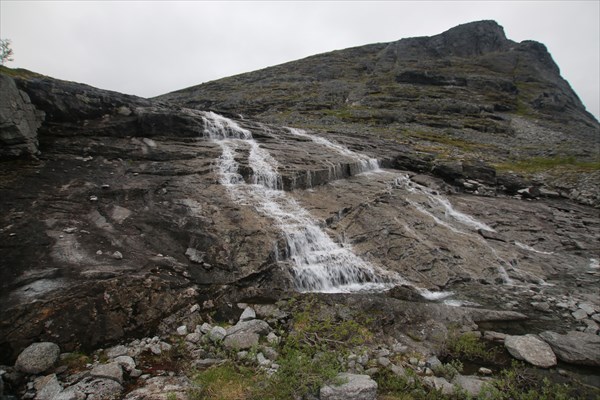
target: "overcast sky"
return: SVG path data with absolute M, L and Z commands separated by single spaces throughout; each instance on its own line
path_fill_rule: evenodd
M 7 66 L 24 68 L 57 78 L 86 83 L 96 87 L 149 97 L 227 76 L 259 69 L 323 52 L 377 42 L 388 42 L 407 37 L 435 35 L 459 24 L 484 19 L 493 19 L 503 26 L 508 38 L 517 41 L 532 39 L 544 43 L 561 69 L 563 77 L 568 80 L 588 109 L 598 118 L 600 113 L 600 1 L 479 1 L 453 2 L 403 1 L 259 2 L 91 1 L 69 2 L 0 0 L 0 38 L 13 40 L 14 60 Z

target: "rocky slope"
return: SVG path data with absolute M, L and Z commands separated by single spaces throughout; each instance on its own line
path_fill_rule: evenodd
M 483 160 L 496 166 L 502 171 L 513 171 L 534 177 L 588 203 L 598 204 L 598 155 L 600 151 L 600 127 L 594 117 L 587 112 L 569 85 L 560 75 L 559 69 L 543 44 L 533 41 L 514 42 L 506 38 L 503 28 L 493 21 L 479 21 L 458 26 L 436 36 L 403 39 L 396 42 L 375 44 L 331 52 L 276 66 L 210 82 L 157 97 L 190 107 L 237 113 L 269 122 L 359 137 L 361 141 L 380 139 L 404 144 L 412 150 L 430 153 L 439 159 L 461 160 Z
M 233 303 L 272 304 L 308 288 L 304 268 L 309 260 L 344 271 L 331 278 L 334 286 L 397 287 L 383 294 L 322 297 L 333 309 L 339 304 L 366 315 L 393 303 L 395 318 L 378 320 L 376 330 L 425 354 L 432 353 L 430 339 L 420 334 L 430 322 L 447 327 L 454 322 L 517 334 L 578 330 L 597 336 L 600 305 L 598 300 L 600 223 L 597 207 L 598 198 L 593 144 L 598 142 L 598 123 L 587 114 L 541 44 L 508 42 L 499 26 L 486 22 L 461 26 L 436 37 L 410 39 L 327 54 L 153 99 L 137 98 L 18 70 L 0 69 L 1 98 L 0 227 L 0 302 L 0 362 L 11 366 L 24 348 L 36 341 L 56 342 L 62 352 L 87 351 L 130 338 L 156 334 L 166 319 L 173 324 L 190 316 L 184 311 L 196 304 L 205 321 L 229 320 Z M 520 175 L 490 164 L 513 159 L 521 162 L 532 154 L 569 161 L 544 170 L 542 175 Z M 555 108 L 533 94 L 551 93 Z M 344 101 L 336 100 L 336 85 L 344 89 Z M 197 109 L 217 108 L 231 118 Z M 371 92 L 371 81 L 379 82 L 379 91 Z M 347 68 L 363 61 L 366 69 Z M 307 132 L 282 126 L 310 127 Z M 191 332 L 198 321 L 187 319 Z M 403 117 L 384 118 L 391 111 Z M 173 331 L 161 329 L 165 340 Z

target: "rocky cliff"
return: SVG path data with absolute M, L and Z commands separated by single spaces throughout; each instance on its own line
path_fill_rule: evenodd
M 56 342 L 63 351 L 93 348 L 134 336 L 152 333 L 163 319 L 196 302 L 207 312 L 219 314 L 237 300 L 270 303 L 301 290 L 344 291 L 401 287 L 389 295 L 404 298 L 446 299 L 439 317 L 454 305 L 471 304 L 529 314 L 531 330 L 581 327 L 596 332 L 597 295 L 600 224 L 597 216 L 598 194 L 598 123 L 586 112 L 542 44 L 530 42 L 515 43 L 505 38 L 502 28 L 488 21 L 464 25 L 430 38 L 414 38 L 334 52 L 206 84 L 153 99 L 142 99 L 16 70 L 2 69 L 3 100 L 13 111 L 1 114 L 2 138 L 8 138 L 22 126 L 21 141 L 3 141 L 0 166 L 0 279 L 1 285 L 0 346 L 1 362 L 12 363 L 21 349 L 38 339 Z M 584 318 L 575 319 L 563 309 L 589 303 L 595 304 Z M 406 316 L 403 325 L 422 323 L 421 317 Z

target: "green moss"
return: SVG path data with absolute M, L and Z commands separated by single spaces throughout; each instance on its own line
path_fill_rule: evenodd
M 551 170 L 558 168 L 565 168 L 569 170 L 573 170 L 583 172 L 588 172 L 600 170 L 600 161 L 578 161 L 574 156 L 558 156 L 554 157 L 537 157 L 529 159 L 496 164 L 495 167 L 498 171 L 511 171 L 523 173 L 533 173 Z
M 25 79 L 38 77 L 42 77 L 43 75 L 24 69 L 19 68 L 15 69 L 0 65 L 0 73 L 15 78 L 25 78 Z
M 472 142 L 458 138 L 447 135 L 440 134 L 427 131 L 407 131 L 406 135 L 416 138 L 440 144 L 457 148 L 464 151 L 470 152 L 490 147 L 490 146 Z
M 81 352 L 72 352 L 67 356 L 60 361 L 60 366 L 66 366 L 69 373 L 74 373 L 82 371 L 86 369 L 86 365 L 92 362 L 92 358 L 89 356 Z

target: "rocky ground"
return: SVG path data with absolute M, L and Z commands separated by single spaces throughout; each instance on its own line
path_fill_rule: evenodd
M 516 312 L 461 308 L 433 303 L 413 303 L 407 309 L 407 302 L 387 295 L 312 295 L 290 297 L 275 304 L 193 305 L 163 320 L 156 336 L 137 339 L 86 354 L 80 352 L 62 353 L 56 344 L 48 342 L 33 343 L 20 354 L 14 367 L 1 367 L 5 391 L 26 399 L 249 399 L 253 398 L 390 399 L 396 394 L 411 393 L 415 397 L 436 393 L 437 398 L 453 398 L 499 396 L 504 389 L 501 382 L 502 370 L 507 367 L 507 353 L 538 368 L 522 367 L 519 373 L 528 376 L 542 373 L 554 381 L 572 385 L 568 390 L 558 386 L 554 389 L 578 398 L 591 398 L 598 393 L 598 381 L 592 370 L 574 370 L 571 365 L 600 367 L 599 338 L 595 333 L 571 332 L 565 335 L 547 331 L 537 335 L 509 335 L 481 328 L 475 322 L 507 322 L 524 320 L 526 316 Z M 303 357 L 312 357 L 311 364 L 300 365 Z M 578 309 L 594 313 L 590 306 L 581 304 Z M 212 316 L 221 318 L 223 322 L 216 324 Z M 289 379 L 293 380 L 290 386 L 283 383 Z M 521 387 L 522 393 L 533 389 Z M 533 393 L 543 393 L 535 387 Z M 461 359 L 472 363 L 463 365 Z M 396 295 L 406 292 L 395 290 Z

